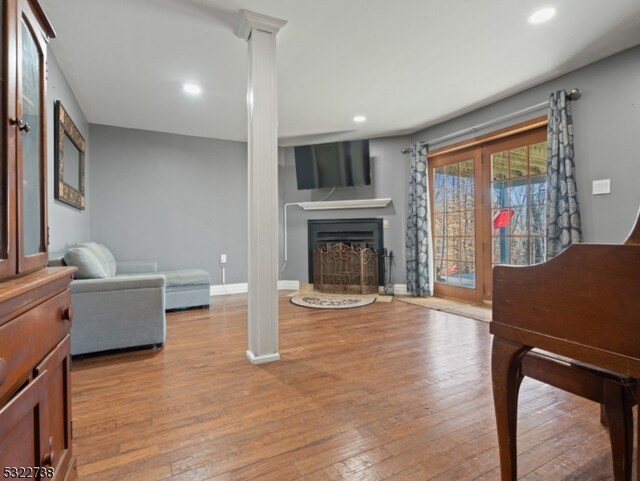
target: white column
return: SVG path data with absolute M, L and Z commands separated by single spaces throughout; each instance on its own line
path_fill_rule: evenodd
M 278 345 L 278 220 L 277 107 L 276 33 L 287 22 L 243 10 L 242 22 L 237 34 L 249 42 L 249 66 L 247 102 L 248 108 L 248 251 L 248 343 L 247 358 L 255 364 L 279 360 Z

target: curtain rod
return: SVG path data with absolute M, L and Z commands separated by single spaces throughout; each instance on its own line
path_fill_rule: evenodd
M 506 120 L 538 110 L 548 105 L 548 101 L 544 101 L 539 103 L 499 117 L 443 136 L 427 141 L 418 142 L 420 146 L 436 144 L 470 133 L 474 133 L 479 130 L 499 123 Z M 578 100 L 581 95 L 578 89 L 574 88 L 567 92 L 566 96 L 568 100 Z M 410 152 L 411 148 L 402 148 L 400 152 L 404 154 Z

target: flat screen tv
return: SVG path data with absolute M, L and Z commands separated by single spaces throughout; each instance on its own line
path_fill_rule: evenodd
M 369 145 L 369 140 L 356 140 L 294 147 L 297 183 L 298 190 L 366 185 L 371 185 Z

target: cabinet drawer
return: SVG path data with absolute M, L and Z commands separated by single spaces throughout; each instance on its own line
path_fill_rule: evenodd
M 70 291 L 66 290 L 0 327 L 0 403 L 4 402 L 11 393 L 18 389 L 21 384 L 31 376 L 31 371 L 36 364 L 61 341 L 69 331 L 71 322 L 70 297 Z

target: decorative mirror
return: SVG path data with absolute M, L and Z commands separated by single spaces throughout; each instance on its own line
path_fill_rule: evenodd
M 85 209 L 85 180 L 84 163 L 85 141 L 80 132 L 62 105 L 60 101 L 55 101 L 55 130 L 54 134 L 55 150 L 55 182 L 54 191 L 55 199 L 59 200 L 81 210 Z

